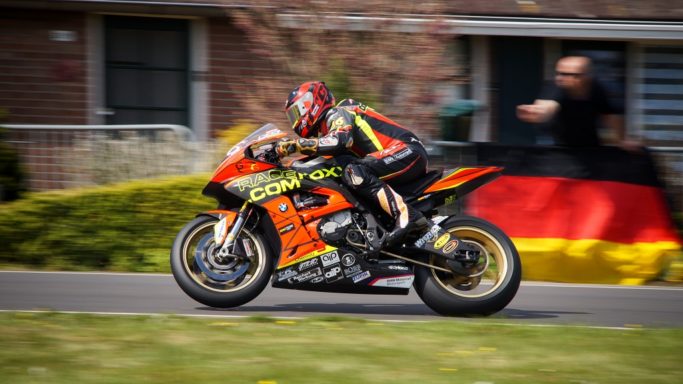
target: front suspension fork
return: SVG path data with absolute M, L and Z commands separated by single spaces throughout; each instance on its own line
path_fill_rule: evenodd
M 244 226 L 252 211 L 252 205 L 246 200 L 238 213 L 235 221 L 219 251 L 217 256 L 225 257 L 231 254 L 231 249 L 240 232 Z

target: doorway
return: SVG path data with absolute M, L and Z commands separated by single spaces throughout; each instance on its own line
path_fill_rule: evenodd
M 494 117 L 497 121 L 497 142 L 516 145 L 532 145 L 536 143 L 537 129 L 531 124 L 520 121 L 516 116 L 516 105 L 532 103 L 538 96 L 542 86 L 543 66 L 543 39 L 527 37 L 495 37 L 492 46 L 493 87 L 497 92 L 497 97 L 494 97 L 495 107 Z
M 189 118 L 189 80 L 189 24 L 188 20 L 143 17 L 105 16 L 105 77 L 105 102 L 108 113 L 106 120 L 106 124 L 178 124 L 188 126 Z

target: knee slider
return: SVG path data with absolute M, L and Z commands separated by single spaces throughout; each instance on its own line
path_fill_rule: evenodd
M 350 163 L 344 168 L 343 173 L 342 179 L 346 185 L 350 187 L 355 189 L 365 187 L 367 187 L 372 181 L 369 173 L 365 166 L 355 163 Z

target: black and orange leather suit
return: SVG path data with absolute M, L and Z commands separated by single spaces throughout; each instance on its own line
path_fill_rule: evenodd
M 394 191 L 389 185 L 397 183 L 405 183 L 421 177 L 426 173 L 428 161 L 426 152 L 420 140 L 411 132 L 395 122 L 364 105 L 351 100 L 344 100 L 335 107 L 330 109 L 325 115 L 319 131 L 321 136 L 316 139 L 299 139 L 296 145 L 298 150 L 304 154 L 335 155 L 353 154 L 356 158 L 344 167 L 343 182 L 358 195 L 369 201 L 376 201 L 382 209 L 396 219 L 396 228 L 405 228 L 408 224 L 422 215 L 406 206 L 401 196 Z

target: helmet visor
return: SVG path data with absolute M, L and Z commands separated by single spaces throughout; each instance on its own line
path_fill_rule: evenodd
M 294 127 L 297 123 L 299 120 L 301 116 L 301 114 L 298 107 L 296 103 L 286 110 L 286 115 L 289 121 L 291 126 Z
M 311 92 L 307 92 L 291 105 L 289 109 L 287 109 L 286 114 L 289 121 L 293 128 L 300 123 L 301 117 L 307 114 L 310 110 L 313 104 L 313 95 Z

